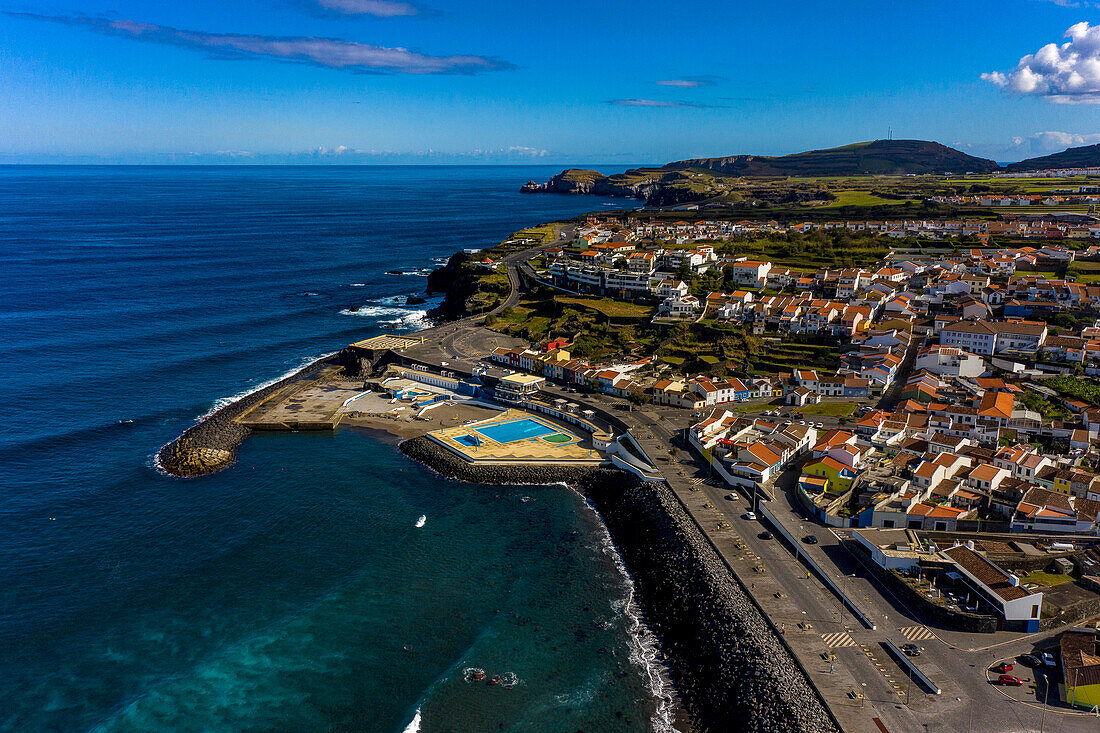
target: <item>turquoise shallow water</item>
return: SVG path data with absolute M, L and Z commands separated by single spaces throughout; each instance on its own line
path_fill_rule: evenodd
M 513 194 L 521 182 L 554 172 L 535 169 L 74 169 L 0 168 L 0 320 L 6 337 L 0 344 L 0 467 L 0 731 L 332 731 L 639 730 L 659 712 L 628 601 L 630 590 L 593 512 L 564 487 L 485 487 L 448 482 L 400 455 L 392 445 L 363 433 L 257 435 L 243 446 L 239 464 L 214 476 L 184 481 L 157 474 L 150 461 L 156 449 L 217 403 L 358 337 L 417 326 L 423 315 L 400 298 L 424 287 L 418 275 L 386 275 L 388 269 L 419 272 L 456 249 L 487 244 L 526 224 L 601 206 L 601 201 Z M 471 667 L 510 684 L 466 681 Z

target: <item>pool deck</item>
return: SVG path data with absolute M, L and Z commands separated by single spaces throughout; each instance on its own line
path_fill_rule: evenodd
M 541 415 L 537 416 L 517 409 L 509 409 L 500 415 L 479 422 L 445 428 L 428 433 L 428 437 L 469 462 L 488 463 L 561 463 L 597 465 L 606 462 L 605 457 L 591 448 L 591 442 L 582 435 L 577 434 L 576 428 Z M 478 446 L 468 446 L 455 439 L 476 432 L 478 427 L 486 427 L 524 419 L 534 420 L 555 428 L 558 432 L 574 436 L 576 440 L 565 444 L 548 442 L 540 437 L 515 440 L 505 443 L 499 443 L 489 438 L 482 438 Z

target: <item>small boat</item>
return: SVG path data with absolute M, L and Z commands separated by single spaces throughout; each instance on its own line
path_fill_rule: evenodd
M 414 527 L 421 528 L 425 525 L 426 521 L 426 515 L 421 515 L 417 520 Z
M 500 675 L 496 675 L 489 680 L 488 679 L 487 685 L 493 686 L 501 684 L 504 681 Z

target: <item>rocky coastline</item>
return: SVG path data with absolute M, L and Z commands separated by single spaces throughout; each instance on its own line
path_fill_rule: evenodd
M 498 484 L 542 484 L 564 482 L 583 495 L 600 514 L 632 578 L 649 627 L 659 638 L 680 697 L 698 731 L 732 730 L 774 733 L 838 731 L 838 727 L 793 657 L 736 578 L 703 535 L 669 488 L 663 482 L 643 482 L 618 469 L 557 466 L 478 466 L 467 463 L 423 436 L 400 443 L 402 453 L 449 477 L 468 482 Z
M 274 383 L 236 400 L 201 419 L 177 438 L 160 449 L 156 456 L 156 465 L 167 474 L 177 477 L 195 477 L 216 472 L 232 464 L 236 458 L 236 450 L 253 431 L 235 420 L 250 409 L 290 383 L 312 374 L 323 367 L 336 362 L 340 355 L 333 355 L 315 361 L 290 375 Z

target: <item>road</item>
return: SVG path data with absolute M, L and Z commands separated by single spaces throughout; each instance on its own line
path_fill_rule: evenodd
M 709 478 L 710 468 L 677 438 L 691 420 L 688 410 L 650 405 L 632 408 L 625 399 L 564 391 L 559 385 L 547 384 L 547 391 L 579 404 L 613 410 L 623 420 L 690 513 L 787 642 L 848 732 L 967 731 L 978 729 L 1003 731 L 1039 731 L 1042 727 L 1071 732 L 1100 730 L 1100 721 L 1035 700 L 1035 687 L 1015 688 L 1009 693 L 989 683 L 985 671 L 1000 659 L 1026 652 L 1049 637 L 999 634 L 988 637 L 957 633 L 925 622 L 891 594 L 841 542 L 849 535 L 819 526 L 805 516 L 792 495 L 797 471 L 786 471 L 776 483 L 770 509 L 795 538 L 814 533 L 820 544 L 795 546 L 760 536 L 765 527 L 758 521 L 744 519 L 751 497 L 727 500 L 730 489 Z M 492 347 L 522 343 L 483 328 L 484 314 L 425 331 L 426 343 L 416 356 L 470 371 Z M 925 649 L 917 664 L 944 692 L 927 696 L 886 651 L 882 642 L 888 639 L 899 645 L 912 639 Z M 804 565 L 800 558 L 808 553 L 875 624 L 875 630 L 865 629 L 834 593 Z M 507 255 L 503 262 L 513 290 L 492 313 L 518 303 L 524 292 L 520 271 L 542 248 Z M 918 345 L 911 345 L 901 372 L 911 368 Z M 828 429 L 838 424 L 835 418 L 810 417 Z M 761 401 L 760 411 L 771 408 Z M 893 402 L 893 393 L 883 403 Z

